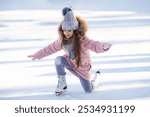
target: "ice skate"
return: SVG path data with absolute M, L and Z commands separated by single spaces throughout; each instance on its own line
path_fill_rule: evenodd
M 55 93 L 57 96 L 62 94 L 67 91 L 67 86 L 66 79 L 63 77 L 59 77 L 57 86 L 55 92 Z
M 91 79 L 91 84 L 94 90 L 98 88 L 99 88 L 100 78 L 100 71 L 97 71 L 95 74 L 94 78 L 93 79 L 92 81 Z

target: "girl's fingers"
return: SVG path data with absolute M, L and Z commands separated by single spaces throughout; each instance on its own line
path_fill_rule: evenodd
M 109 49 L 111 46 L 111 44 L 104 44 L 103 48 L 105 51 L 109 50 Z
M 28 55 L 29 58 L 34 57 L 33 55 Z
M 37 58 L 32 58 L 32 60 L 35 60 Z
M 33 55 L 30 55 L 27 57 L 32 58 L 32 60 L 38 59 Z

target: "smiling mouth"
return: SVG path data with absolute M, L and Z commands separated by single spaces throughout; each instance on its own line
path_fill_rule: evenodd
M 68 36 L 68 38 L 72 36 L 68 35 L 66 35 L 67 38 Z

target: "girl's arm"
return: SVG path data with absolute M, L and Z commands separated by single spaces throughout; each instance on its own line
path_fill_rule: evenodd
M 84 46 L 89 49 L 97 53 L 108 51 L 112 45 L 108 43 L 104 43 L 102 42 L 96 41 L 86 38 L 84 41 Z
M 45 47 L 42 49 L 41 49 L 32 55 L 27 56 L 31 58 L 33 59 L 31 60 L 40 59 L 47 56 L 57 52 L 58 51 L 62 49 L 61 47 L 61 43 L 59 38 L 58 40 L 57 40 L 50 44 L 46 47 Z

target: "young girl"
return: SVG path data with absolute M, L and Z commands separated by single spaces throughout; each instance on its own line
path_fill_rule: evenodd
M 75 17 L 71 8 L 65 7 L 62 11 L 64 18 L 60 24 L 58 28 L 59 38 L 52 43 L 50 44 L 46 47 L 40 50 L 34 54 L 33 55 L 29 55 L 28 57 L 32 57 L 32 60 L 39 59 L 40 59 L 49 55 L 51 55 L 56 52 L 61 50 L 62 48 L 65 52 L 65 55 L 56 57 L 55 62 L 56 69 L 58 78 L 58 82 L 57 87 L 55 93 L 57 94 L 61 94 L 61 93 L 66 91 L 67 89 L 66 76 L 65 68 L 67 69 L 76 76 L 78 77 L 85 92 L 89 93 L 93 91 L 95 88 L 97 84 L 96 82 L 97 78 L 94 78 L 94 79 L 90 81 L 91 73 L 91 67 L 92 69 L 90 54 L 90 50 L 95 52 L 98 53 L 108 51 L 112 44 L 104 43 L 90 39 L 86 36 L 87 29 L 88 29 L 86 21 L 80 17 Z M 99 70 L 95 73 L 100 74 Z

